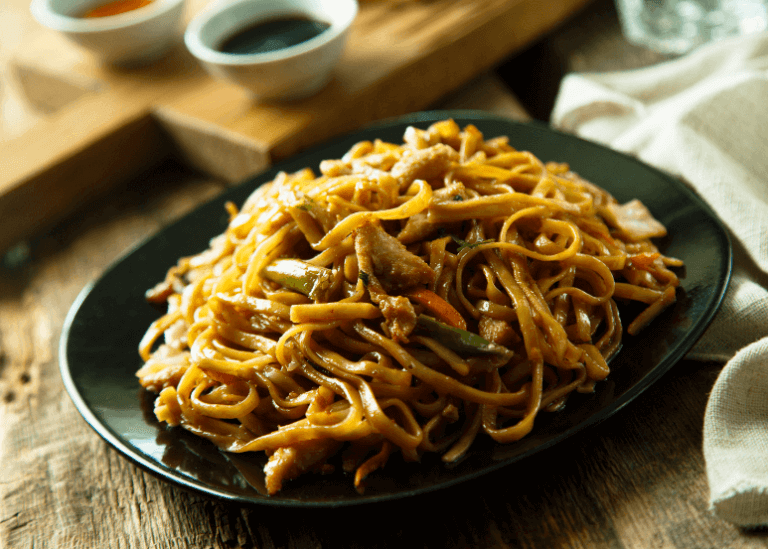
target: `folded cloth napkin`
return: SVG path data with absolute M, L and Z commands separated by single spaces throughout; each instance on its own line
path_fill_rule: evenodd
M 730 230 L 734 245 L 734 268 L 729 289 L 716 318 L 687 358 L 727 362 L 711 394 L 704 420 L 704 449 L 712 509 L 718 516 L 741 526 L 768 525 L 768 34 L 758 34 L 710 44 L 683 57 L 643 69 L 616 73 L 571 74 L 564 79 L 551 117 L 553 126 L 635 156 L 649 164 L 682 178 L 708 203 Z

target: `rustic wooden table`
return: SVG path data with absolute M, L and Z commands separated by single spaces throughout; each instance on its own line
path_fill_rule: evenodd
M 36 236 L 6 260 L 0 271 L 0 547 L 231 548 L 389 547 L 590 548 L 747 548 L 768 546 L 765 533 L 741 530 L 714 517 L 708 510 L 708 491 L 701 448 L 702 422 L 707 396 L 722 365 L 682 361 L 662 380 L 612 418 L 535 457 L 463 485 L 406 500 L 333 510 L 241 507 L 180 490 L 138 469 L 101 440 L 82 420 L 64 390 L 58 371 L 58 340 L 67 311 L 82 287 L 138 242 L 221 191 L 225 184 L 169 160 L 129 185 L 92 204 L 52 230 Z M 623 41 L 611 0 L 599 0 L 537 44 L 435 106 L 483 108 L 521 119 L 526 115 L 505 82 L 535 117 L 546 120 L 561 75 L 572 70 L 607 70 L 641 66 L 660 61 L 660 57 Z

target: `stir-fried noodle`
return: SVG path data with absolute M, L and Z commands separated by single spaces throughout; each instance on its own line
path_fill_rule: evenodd
M 158 419 L 206 438 L 228 452 L 265 452 L 271 456 L 265 470 L 268 493 L 280 491 L 283 482 L 307 471 L 327 471 L 330 457 L 340 452 L 340 463 L 361 491 L 366 475 L 383 466 L 393 451 L 414 462 L 425 452 L 439 452 L 446 463 L 459 459 L 483 433 L 501 444 L 518 440 L 530 432 L 539 411 L 558 411 L 572 391 L 589 392 L 610 373 L 606 361 L 618 350 L 623 330 L 615 301 L 631 300 L 648 305 L 626 329 L 633 335 L 674 301 L 678 278 L 668 267 L 681 263 L 661 255 L 649 239 L 666 233 L 638 200 L 621 206 L 606 192 L 579 177 L 564 164 L 544 163 L 530 153 L 514 149 L 504 136 L 486 140 L 474 125 L 461 128 L 448 119 L 423 130 L 408 127 L 401 145 L 378 141 L 357 143 L 341 159 L 323 161 L 319 178 L 309 169 L 279 176 L 255 191 L 240 210 L 228 203 L 229 227 L 201 254 L 181 259 L 147 298 L 168 304 L 168 312 L 150 326 L 139 347 L 145 365 L 136 373 L 144 387 L 159 394 L 154 409 Z

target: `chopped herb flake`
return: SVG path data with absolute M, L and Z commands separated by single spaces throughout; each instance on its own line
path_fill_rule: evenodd
M 493 240 L 485 240 L 477 242 L 469 242 L 459 238 L 451 234 L 451 238 L 457 243 L 458 247 L 457 253 L 465 249 L 472 249 L 482 244 L 493 242 Z

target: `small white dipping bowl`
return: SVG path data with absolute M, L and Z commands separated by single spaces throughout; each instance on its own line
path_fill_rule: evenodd
M 330 81 L 333 69 L 342 53 L 350 25 L 356 16 L 358 8 L 356 0 L 235 0 L 227 3 L 216 3 L 196 16 L 188 26 L 184 37 L 187 48 L 213 76 L 229 80 L 249 90 L 260 100 L 295 100 L 315 94 Z M 294 16 L 298 16 L 327 23 L 330 27 L 315 37 L 295 45 L 269 52 L 250 54 L 225 53 L 219 50 L 223 42 L 239 32 L 259 23 Z
M 147 63 L 158 58 L 180 39 L 182 32 L 184 0 L 154 0 L 147 6 L 121 14 L 103 17 L 83 18 L 82 14 L 93 8 L 106 4 L 109 0 L 31 0 L 30 11 L 37 21 L 44 26 L 60 32 L 73 41 L 91 51 L 106 63 L 122 65 L 134 65 Z

